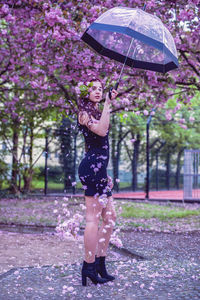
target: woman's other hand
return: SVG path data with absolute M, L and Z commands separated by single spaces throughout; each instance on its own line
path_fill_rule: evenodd
M 108 180 L 108 185 L 110 189 L 112 189 L 114 185 L 113 184 L 112 178 L 109 176 L 107 176 Z

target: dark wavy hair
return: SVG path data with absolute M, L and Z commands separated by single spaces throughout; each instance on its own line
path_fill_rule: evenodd
M 89 100 L 89 95 L 83 98 L 79 98 L 78 101 L 78 111 L 86 111 L 91 119 L 91 115 L 92 116 L 98 120 L 100 119 L 101 115 L 101 111 L 99 109 L 95 108 L 95 103 Z M 97 77 L 93 77 L 88 80 L 87 79 L 87 83 L 99 81 L 97 82 L 100 82 L 103 90 L 103 84 L 101 80 Z M 86 82 L 83 83 L 86 85 L 87 85 Z

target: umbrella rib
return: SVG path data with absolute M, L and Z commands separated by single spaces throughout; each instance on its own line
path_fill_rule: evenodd
M 127 60 L 127 58 L 129 54 L 130 50 L 132 46 L 133 40 L 133 39 L 132 37 L 130 44 L 126 57 L 124 61 L 124 63 L 119 76 L 118 83 L 118 85 L 121 79 L 122 74 Z

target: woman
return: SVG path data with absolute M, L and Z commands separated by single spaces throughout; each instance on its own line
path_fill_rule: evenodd
M 113 89 L 110 100 L 108 93 L 101 113 L 98 108 L 98 104 L 102 100 L 103 92 L 103 87 L 101 81 L 96 78 L 90 81 L 89 87 L 91 86 L 87 97 L 79 100 L 78 124 L 79 128 L 83 134 L 85 140 L 86 150 L 85 156 L 81 162 L 78 171 L 81 182 L 85 191 L 86 213 L 86 225 L 84 235 L 85 257 L 82 268 L 82 285 L 86 286 L 87 282 L 87 277 L 91 279 L 93 283 L 104 283 L 116 279 L 107 273 L 105 265 L 105 259 L 110 238 L 112 233 L 116 218 L 116 214 L 114 208 L 111 190 L 113 186 L 111 178 L 107 176 L 106 168 L 107 168 L 109 157 L 109 149 L 108 136 L 110 117 L 110 108 L 111 100 L 115 99 L 118 93 Z M 100 216 L 102 216 L 102 225 L 98 231 L 98 227 Z

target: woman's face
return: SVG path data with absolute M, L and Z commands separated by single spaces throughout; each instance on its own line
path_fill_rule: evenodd
M 92 85 L 91 90 L 89 96 L 89 100 L 95 103 L 97 103 L 101 101 L 102 99 L 103 94 L 103 90 L 101 82 L 97 81 L 94 81 L 93 83 L 93 87 Z

